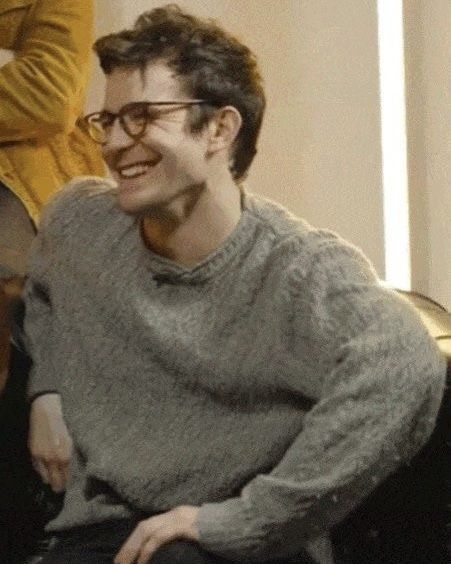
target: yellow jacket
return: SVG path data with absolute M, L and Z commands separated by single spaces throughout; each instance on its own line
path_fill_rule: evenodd
M 16 59 L 0 68 L 0 181 L 7 185 L 21 200 L 32 218 L 36 223 L 41 208 L 48 198 L 72 177 L 87 174 L 104 175 L 105 171 L 99 149 L 76 123 L 77 118 L 81 115 L 88 78 L 93 29 L 93 9 L 92 0 L 0 0 L 0 48 L 14 50 Z

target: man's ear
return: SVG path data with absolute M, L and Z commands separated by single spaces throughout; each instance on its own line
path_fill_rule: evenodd
M 218 109 L 208 124 L 209 137 L 208 152 L 211 154 L 224 150 L 230 150 L 238 134 L 242 124 L 242 118 L 240 113 L 234 106 L 225 106 Z

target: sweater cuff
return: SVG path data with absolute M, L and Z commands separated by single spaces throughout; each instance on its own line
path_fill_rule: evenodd
M 250 511 L 245 507 L 245 503 L 242 498 L 233 498 L 223 502 L 203 504 L 200 508 L 196 524 L 199 535 L 199 544 L 208 551 L 220 555 L 233 561 L 248 562 L 253 562 L 259 558 L 261 559 L 262 539 L 255 532 L 255 518 L 251 518 Z
M 59 392 L 55 390 L 44 390 L 42 391 L 36 392 L 29 396 L 28 397 L 28 402 L 30 405 L 32 404 L 34 400 L 43 395 L 54 394 L 59 395 Z
M 333 564 L 334 560 L 331 541 L 327 533 L 307 540 L 295 550 L 294 546 L 299 543 L 299 534 L 292 530 L 284 530 L 284 526 L 273 527 L 255 514 L 241 496 L 218 503 L 203 504 L 200 508 L 196 524 L 199 535 L 199 543 L 205 550 L 221 556 L 234 562 L 245 563 L 252 563 L 283 558 L 293 557 L 303 562 L 317 562 L 323 564 Z M 293 542 L 289 543 L 285 531 Z

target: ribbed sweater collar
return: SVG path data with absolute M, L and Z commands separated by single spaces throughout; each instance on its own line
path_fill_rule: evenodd
M 216 250 L 211 253 L 197 265 L 191 268 L 187 268 L 169 259 L 159 255 L 144 247 L 141 240 L 143 260 L 146 267 L 152 274 L 153 278 L 158 282 L 176 285 L 190 285 L 203 283 L 217 275 L 232 261 L 245 254 L 254 240 L 259 222 L 258 218 L 252 211 L 252 197 L 246 192 L 243 201 L 243 209 L 239 221 L 233 230 Z

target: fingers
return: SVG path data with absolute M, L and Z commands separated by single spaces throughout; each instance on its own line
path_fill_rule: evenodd
M 139 555 L 143 541 L 143 537 L 144 531 L 142 531 L 143 525 L 142 521 L 135 529 L 131 535 L 128 538 L 116 556 L 114 560 L 114 564 L 130 564 L 134 563 Z
M 30 439 L 30 450 L 34 468 L 41 477 L 44 483 L 49 484 L 55 493 L 60 493 L 65 490 L 69 475 L 69 466 L 72 450 L 72 445 L 71 441 L 61 441 L 47 437 L 47 441 L 44 445 L 42 440 L 37 441 L 32 436 Z
M 60 470 L 63 476 L 64 490 L 69 480 L 70 470 L 70 456 L 64 464 L 60 465 Z M 72 453 L 72 448 L 71 451 Z
M 49 483 L 52 489 L 56 493 L 60 493 L 65 490 L 66 484 L 65 474 L 61 466 L 57 463 L 55 463 L 48 466 Z
M 40 476 L 42 480 L 45 484 L 49 484 L 49 476 L 45 464 L 39 460 L 34 458 L 32 458 L 32 463 L 35 470 Z
M 198 514 L 199 508 L 191 506 L 182 506 L 140 522 L 133 532 L 123 545 L 114 560 L 114 564 L 146 564 L 151 561 L 152 556 L 161 546 L 177 539 L 198 540 L 198 534 L 195 524 Z
M 69 459 L 65 456 L 58 458 L 51 456 L 44 456 L 35 454 L 32 458 L 33 466 L 38 474 L 39 474 L 44 483 L 49 484 L 55 493 L 60 493 L 65 490 L 68 481 L 69 473 Z
M 179 536 L 175 528 L 167 524 L 157 516 L 141 522 L 127 540 L 114 560 L 114 564 L 147 564 L 150 560 L 151 556 L 163 545 L 175 539 Z
M 146 564 L 150 561 L 153 554 L 162 546 L 174 539 L 170 538 L 165 538 L 164 534 L 159 535 L 153 535 L 149 541 L 143 545 L 141 549 L 138 557 L 137 564 Z
M 29 447 L 34 467 L 45 483 L 49 484 L 55 493 L 60 493 L 65 489 L 69 476 L 69 465 L 72 453 L 72 440 L 67 430 L 62 414 L 60 399 L 57 394 L 48 394 L 39 397 L 33 402 L 30 415 Z
M 147 537 L 151 534 L 149 525 L 150 519 L 149 520 L 140 522 L 119 551 L 114 560 L 114 564 L 133 564 L 140 556 L 141 548 Z

